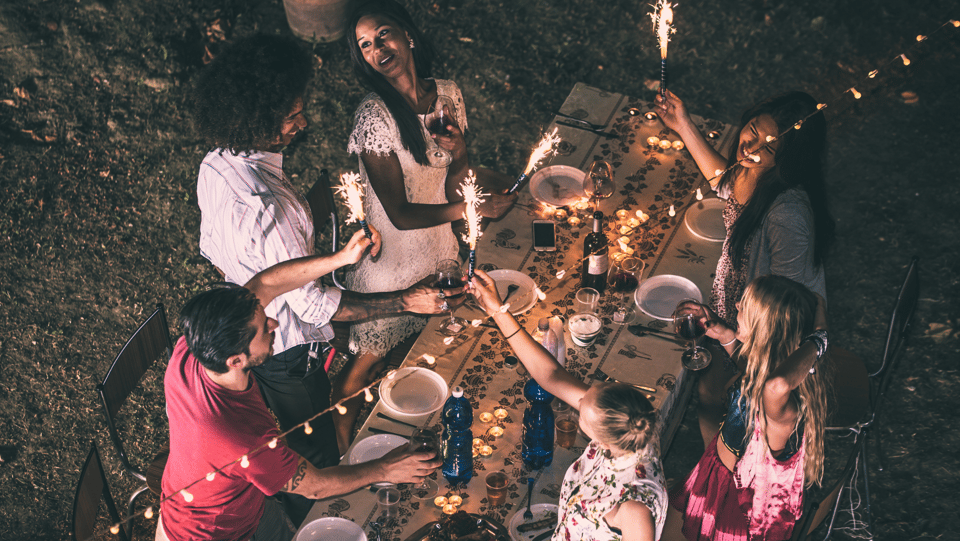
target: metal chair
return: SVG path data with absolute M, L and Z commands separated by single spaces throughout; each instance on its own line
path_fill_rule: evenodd
M 72 540 L 81 541 L 93 538 L 100 509 L 101 502 L 105 502 L 109 518 L 112 524 L 120 523 L 121 519 L 111 494 L 96 444 L 94 443 L 81 470 L 74 501 L 72 523 Z M 125 528 L 121 527 L 118 536 L 121 541 L 128 541 L 132 536 L 128 534 Z
M 103 380 L 97 387 L 111 438 L 120 458 L 123 468 L 130 474 L 144 482 L 131 496 L 128 502 L 128 514 L 132 514 L 136 498 L 149 489 L 159 496 L 160 478 L 170 449 L 166 449 L 156 456 L 145 473 L 131 464 L 120 437 L 115 421 L 121 407 L 129 395 L 155 360 L 162 357 L 167 358 L 171 356 L 173 347 L 163 305 L 158 303 L 155 311 L 139 327 L 123 347 L 112 364 Z
M 315 237 L 319 237 L 327 220 L 331 225 L 331 254 L 339 249 L 339 221 L 335 202 L 329 179 L 329 172 L 325 169 L 321 169 L 318 179 L 307 193 L 306 198 L 312 213 Z M 341 289 L 345 289 L 337 275 L 337 271 L 334 271 L 331 276 L 335 285 Z

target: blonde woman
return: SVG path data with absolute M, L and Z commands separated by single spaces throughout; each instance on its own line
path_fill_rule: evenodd
M 823 300 L 802 285 L 787 278 L 771 275 L 759 277 L 749 284 L 739 305 L 736 332 L 714 316 L 708 322 L 708 335 L 719 340 L 738 363 L 741 373 L 729 384 L 727 413 L 718 433 L 707 447 L 702 458 L 683 484 L 671 494 L 671 514 L 667 528 L 673 534 L 682 514 L 682 534 L 688 540 L 738 541 L 743 540 L 780 540 L 789 538 L 802 508 L 803 487 L 821 482 L 823 467 L 823 446 L 828 378 L 824 367 L 818 363 L 827 347 Z
M 579 410 L 581 430 L 592 440 L 579 459 L 572 464 L 565 474 L 560 495 L 558 525 L 552 537 L 554 541 L 600 540 L 653 541 L 659 539 L 666 519 L 667 499 L 657 437 L 655 432 L 656 412 L 647 398 L 634 388 L 621 384 L 600 384 L 590 387 L 564 370 L 554 358 L 519 325 L 511 314 L 499 310 L 502 303 L 493 280 L 482 271 L 477 270 L 470 289 L 480 305 L 494 320 L 517 356 L 535 380 L 548 392 Z

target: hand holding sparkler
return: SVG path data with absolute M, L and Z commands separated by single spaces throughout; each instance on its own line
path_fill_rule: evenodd
M 534 149 L 524 170 L 517 180 L 507 193 L 511 194 L 517 191 L 529 177 L 538 166 L 540 162 L 554 151 L 554 147 L 560 142 L 560 138 L 557 134 L 558 128 L 556 128 L 550 133 L 545 135 Z
M 363 186 L 360 182 L 360 175 L 352 172 L 347 172 L 340 175 L 341 185 L 336 187 L 337 192 L 342 198 L 350 213 L 345 223 L 350 223 L 359 222 L 367 237 L 373 240 L 372 232 L 365 220 L 363 204 L 364 191 Z
M 673 9 L 674 5 L 670 3 L 670 0 L 658 0 L 654 13 L 649 14 L 653 22 L 653 27 L 658 39 L 661 55 L 661 79 L 660 92 L 662 96 L 667 88 L 666 62 L 668 45 L 671 33 L 675 33 L 675 28 L 673 28 Z
M 470 249 L 468 265 L 468 279 L 474 276 L 477 241 L 482 234 L 480 228 L 481 217 L 478 211 L 480 204 L 484 202 L 484 197 L 488 194 L 483 193 L 476 183 L 476 178 L 472 169 L 464 180 L 458 193 L 464 198 L 465 207 L 464 216 L 469 231 L 464 235 L 463 240 L 468 243 Z

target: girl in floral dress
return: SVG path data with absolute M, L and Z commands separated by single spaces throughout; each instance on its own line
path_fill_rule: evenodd
M 559 504 L 559 523 L 553 535 L 553 541 L 605 540 L 652 541 L 659 539 L 666 517 L 667 499 L 657 437 L 655 433 L 656 411 L 644 394 L 625 384 L 606 383 L 589 386 L 570 374 L 518 324 L 511 313 L 498 310 L 502 303 L 493 280 L 483 271 L 477 270 L 470 290 L 487 314 L 491 314 L 504 336 L 532 377 L 547 391 L 580 411 L 580 429 L 592 440 L 579 459 L 572 464 L 564 477 Z

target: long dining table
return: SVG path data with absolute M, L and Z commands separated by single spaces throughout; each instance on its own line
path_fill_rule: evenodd
M 680 139 L 657 119 L 645 116 L 654 108 L 651 103 L 577 83 L 547 130 L 557 127 L 562 140 L 557 151 L 540 169 L 559 164 L 584 171 L 597 159 L 612 164 L 616 189 L 612 196 L 601 200 L 578 201 L 561 207 L 548 203 L 543 182 L 520 189 L 516 206 L 505 217 L 488 224 L 477 245 L 476 263 L 483 271 L 506 270 L 526 274 L 544 295 L 532 297 L 517 320 L 532 332 L 540 318 L 556 316 L 562 319 L 573 315 L 574 295 L 579 286 L 583 239 L 591 230 L 593 210 L 602 210 L 611 253 L 628 252 L 645 263 L 641 284 L 658 276 L 680 276 L 693 282 L 707 301 L 722 243 L 685 225 L 686 214 L 717 208 L 707 183 L 686 150 L 647 144 L 650 136 L 673 142 Z M 474 478 L 464 486 L 451 486 L 436 472 L 440 496 L 458 495 L 463 499 L 459 509 L 506 524 L 526 507 L 526 478 L 536 478 L 532 504 L 557 503 L 564 474 L 588 443 L 581 432 L 571 448 L 556 447 L 552 464 L 537 471 L 527 471 L 519 455 L 523 413 L 527 405 L 522 390 L 528 377 L 522 367 L 514 369 L 504 366 L 504 358 L 513 352 L 489 319 L 479 326 L 470 326 L 448 345 L 438 328 L 442 317 L 433 317 L 400 367 L 428 366 L 452 388 L 459 385 L 474 407 L 473 433 L 493 449 L 491 455 L 474 457 Z M 679 361 L 685 345 L 648 329 L 672 331 L 672 324 L 639 311 L 638 326 L 617 325 L 612 319 L 618 297 L 608 290 L 598 306 L 604 322 L 600 336 L 589 347 L 578 347 L 564 331 L 566 369 L 589 383 L 598 369 L 610 377 L 656 390 L 648 394 L 658 411 L 661 452 L 667 451 L 681 419 L 693 378 Z M 361 526 L 371 539 L 376 538 L 370 524 L 379 514 L 374 491 L 365 489 L 315 502 L 303 525 L 323 517 L 343 517 Z M 406 540 L 425 525 L 443 517 L 434 501 L 413 499 L 413 488 L 402 484 L 398 518 L 381 529 L 382 540 Z M 377 403 L 356 438 L 355 447 L 379 430 L 409 435 L 414 429 L 380 416 L 397 417 L 383 403 Z M 725 152 L 736 138 L 735 127 L 717 121 L 693 117 L 715 147 Z M 556 219 L 556 252 L 533 251 L 531 221 Z M 490 506 L 486 496 L 485 473 L 502 469 L 510 479 L 505 505 Z M 440 426 L 441 411 L 402 419 L 416 426 Z M 507 416 L 485 424 L 479 417 L 500 407 Z M 650 217 L 631 232 L 629 221 L 639 210 Z M 464 305 L 456 314 L 469 319 L 480 316 Z M 498 438 L 488 432 L 493 425 L 503 428 Z M 425 364 L 425 354 L 436 360 Z

